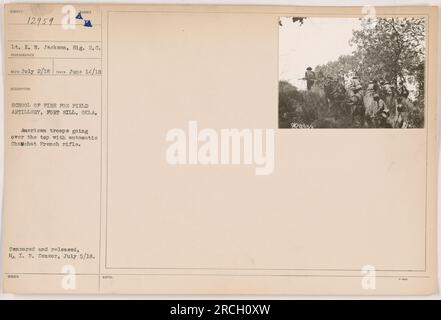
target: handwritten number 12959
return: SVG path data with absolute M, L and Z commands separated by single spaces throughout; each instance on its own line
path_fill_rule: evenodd
M 54 17 L 41 17 L 29 16 L 27 22 L 28 25 L 38 25 L 36 26 L 43 25 L 52 25 L 53 21 L 54 21 Z

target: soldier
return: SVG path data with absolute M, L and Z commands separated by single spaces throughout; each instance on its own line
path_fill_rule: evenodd
M 380 87 L 378 82 L 375 78 L 373 81 L 373 88 L 376 93 L 378 93 Z
M 343 85 L 344 87 L 345 85 L 345 75 L 344 70 L 340 69 L 338 72 L 337 77 L 337 81 Z
M 364 96 L 364 104 L 366 111 L 366 122 L 370 128 L 371 127 L 374 126 L 374 116 L 377 103 L 374 101 L 374 97 L 376 93 L 374 87 L 374 81 L 370 80 L 367 87 L 366 92 Z
M 403 99 L 407 99 L 409 95 L 409 91 L 404 84 L 404 82 L 402 81 L 400 81 L 396 91 L 397 91 L 397 93 L 398 97 L 402 97 Z
M 365 108 L 362 94 L 361 93 L 362 86 L 361 85 L 357 85 L 357 86 L 353 88 L 353 94 L 350 98 L 349 103 L 351 105 L 352 109 L 352 126 L 360 128 L 364 127 L 365 121 Z
M 385 108 L 380 112 L 378 114 L 376 121 L 377 128 L 390 128 L 392 127 L 389 121 L 389 118 L 390 114 L 389 109 Z
M 375 95 L 376 95 L 373 87 L 373 83 L 372 79 L 369 83 L 365 92 L 364 99 L 364 103 L 366 114 L 365 113 L 366 118 L 366 122 L 370 128 L 371 127 L 374 126 L 374 116 L 377 105 L 376 101 L 375 100 Z
M 370 80 L 367 87 L 366 92 L 368 94 L 373 95 L 375 92 L 375 85 L 373 80 Z
M 316 76 L 314 72 L 313 72 L 311 67 L 307 67 L 305 74 L 305 78 L 307 82 L 307 90 L 310 91 L 316 79 Z
M 385 86 L 386 82 L 383 80 L 381 80 L 379 84 L 379 89 L 378 91 L 380 98 L 384 100 L 386 96 L 386 90 Z
M 380 94 L 381 99 L 384 101 L 387 107 L 391 112 L 392 115 L 394 115 L 395 110 L 395 87 L 392 85 L 387 81 L 384 84 L 382 91 L 382 94 Z
M 392 97 L 395 97 L 396 95 L 396 87 L 393 83 L 392 85 L 391 83 L 389 93 Z
M 325 76 L 322 70 L 319 70 L 317 73 L 317 77 L 316 75 L 317 80 L 319 80 L 323 81 L 325 78 Z
M 389 110 L 384 102 L 380 97 L 378 94 L 374 94 L 375 109 L 372 115 L 372 117 L 374 121 L 374 123 L 377 128 L 383 128 L 390 127 L 390 123 L 389 125 L 388 120 L 390 114 Z
M 375 103 L 375 107 L 373 115 L 378 114 L 376 113 L 383 111 L 381 110 L 387 109 L 387 108 L 384 102 L 380 97 L 378 94 L 374 94 L 373 98 L 374 98 Z
M 406 106 L 403 102 L 403 98 L 398 96 L 397 101 L 395 113 L 393 116 L 393 127 L 396 128 L 403 128 L 407 126 L 407 110 Z
M 358 77 L 359 76 L 354 75 L 352 76 L 350 76 L 347 85 L 348 91 L 348 95 L 351 96 L 354 94 L 354 90 L 357 86 L 361 85 L 360 81 Z
M 333 89 L 334 81 L 334 79 L 330 76 L 326 76 L 323 83 L 323 87 L 326 101 L 329 105 L 329 103 L 331 99 L 331 93 Z
M 409 99 L 408 98 L 410 93 L 406 86 L 404 85 L 404 81 L 400 81 L 398 86 L 397 87 L 396 91 L 397 103 L 398 105 L 398 100 L 401 99 L 401 103 L 406 110 L 406 114 L 408 114 L 413 108 L 411 103 Z
M 344 110 L 346 94 L 346 90 L 343 84 L 339 81 L 335 81 L 333 80 L 331 84 L 330 89 L 328 92 L 329 102 L 330 100 L 330 106 L 329 110 L 333 117 L 338 118 L 342 118 L 348 113 L 347 110 Z

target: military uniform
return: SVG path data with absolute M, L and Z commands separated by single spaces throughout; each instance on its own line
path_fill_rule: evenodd
M 341 83 L 337 81 L 334 85 L 333 89 L 329 93 L 331 104 L 330 110 L 334 117 L 341 117 L 345 115 L 347 110 L 344 110 L 344 104 L 346 96 L 346 91 L 344 87 Z
M 385 128 L 390 127 L 389 121 L 389 117 L 390 113 L 385 103 L 382 99 L 376 99 L 375 102 L 375 111 L 374 116 L 375 126 L 379 128 Z
M 406 106 L 401 99 L 399 99 L 396 104 L 395 113 L 393 117 L 393 127 L 396 128 L 401 128 L 405 126 L 407 122 L 407 110 Z
M 360 90 L 361 86 L 360 85 L 356 87 L 355 86 L 353 94 L 350 98 L 349 102 L 352 107 L 352 126 L 361 128 L 364 127 L 365 119 L 365 108 L 362 94 Z
M 316 79 L 316 76 L 314 72 L 308 68 L 306 72 L 305 73 L 305 78 L 307 82 L 307 90 L 310 91 Z

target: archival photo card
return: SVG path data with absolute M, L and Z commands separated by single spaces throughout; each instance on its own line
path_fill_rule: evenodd
M 2 234 L 3 289 L 7 293 L 120 294 L 342 295 L 429 295 L 437 291 L 437 208 L 438 8 L 428 6 L 358 7 L 277 6 L 128 5 L 78 3 L 73 5 L 53 4 L 6 4 L 5 9 L 5 175 Z

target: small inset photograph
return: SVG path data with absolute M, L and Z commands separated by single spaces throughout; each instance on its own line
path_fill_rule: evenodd
M 425 96 L 426 22 L 424 17 L 382 17 L 370 16 L 361 18 L 319 17 L 280 17 L 279 22 L 279 95 L 278 110 L 279 128 L 305 129 L 310 128 L 424 128 Z

